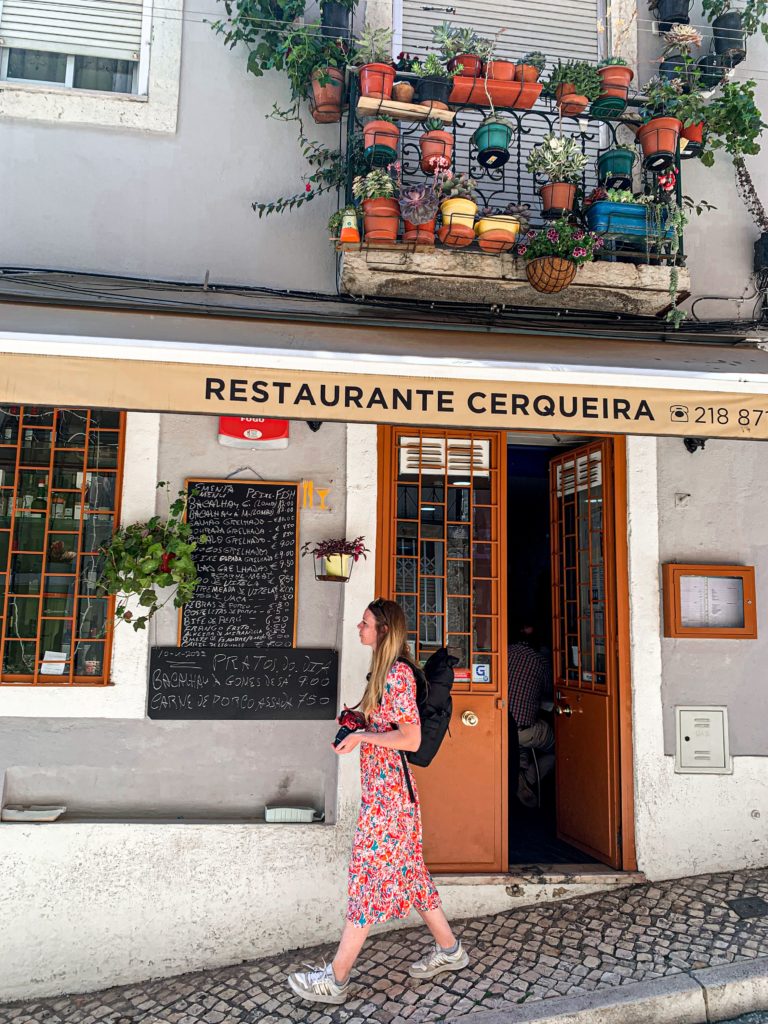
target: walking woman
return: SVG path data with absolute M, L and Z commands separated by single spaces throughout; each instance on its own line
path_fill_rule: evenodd
M 434 950 L 410 967 L 411 978 L 428 979 L 445 971 L 457 971 L 468 965 L 468 956 L 453 933 L 441 907 L 440 898 L 423 860 L 420 810 L 417 792 L 411 802 L 399 752 L 417 750 L 421 741 L 421 729 L 416 699 L 416 686 L 403 611 L 397 603 L 379 598 L 368 605 L 358 628 L 361 643 L 372 650 L 371 669 L 360 707 L 367 720 L 366 729 L 348 734 L 335 749 L 338 755 L 348 754 L 360 745 L 362 799 L 349 870 L 346 924 L 333 962 L 322 968 L 291 974 L 288 981 L 293 992 L 308 1001 L 339 1004 L 347 999 L 350 972 L 373 924 L 406 917 L 412 908 L 418 912 L 435 939 Z

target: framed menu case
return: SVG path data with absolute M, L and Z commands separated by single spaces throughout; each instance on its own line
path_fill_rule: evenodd
M 664 601 L 664 635 L 668 637 L 695 638 L 757 639 L 757 623 L 755 589 L 755 571 L 753 566 L 668 563 L 662 566 Z

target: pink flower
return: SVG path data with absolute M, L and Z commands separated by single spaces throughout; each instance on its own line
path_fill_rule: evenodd
M 527 233 L 527 237 L 529 238 L 533 238 L 535 237 L 537 233 L 536 229 L 530 229 Z
M 585 232 L 580 229 L 573 232 L 573 237 L 576 241 L 581 240 L 585 237 Z
M 603 238 L 599 237 L 595 239 L 593 244 L 595 249 L 599 249 L 603 248 L 605 243 Z
M 559 238 L 558 232 L 554 228 L 550 228 L 547 232 L 546 238 L 551 242 L 557 242 Z
M 528 246 L 524 245 L 519 245 L 517 250 L 519 255 L 523 255 L 527 252 Z
M 574 258 L 579 258 L 587 255 L 587 250 L 583 247 L 578 246 L 573 249 L 572 254 Z

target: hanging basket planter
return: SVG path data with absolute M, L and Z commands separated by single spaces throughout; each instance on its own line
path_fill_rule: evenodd
M 669 30 L 673 24 L 688 24 L 690 20 L 690 9 L 692 5 L 692 0 L 657 0 L 656 7 L 656 14 L 658 21 L 660 30 L 663 32 Z
M 402 238 L 404 242 L 409 242 L 421 245 L 435 245 L 435 231 L 436 219 L 435 218 L 423 224 L 417 225 L 408 220 L 404 220 L 404 230 Z
M 472 137 L 472 141 L 478 150 L 477 159 L 481 166 L 487 168 L 498 168 L 504 166 L 510 158 L 509 147 L 513 134 L 512 126 L 501 118 L 486 118 L 475 131 Z
M 398 126 L 390 122 L 377 119 L 366 123 L 363 129 L 364 141 L 364 155 L 371 166 L 385 166 L 397 160 L 397 150 L 400 134 L 400 130 Z
M 544 256 L 529 261 L 526 265 L 526 275 L 529 282 L 534 289 L 540 292 L 550 294 L 560 292 L 569 286 L 574 280 L 577 268 L 574 263 L 559 256 Z
M 484 252 L 497 253 L 508 251 L 514 247 L 520 227 L 519 221 L 514 217 L 507 215 L 495 215 L 480 218 L 475 225 L 475 232 L 478 238 L 478 245 Z
M 336 0 L 323 0 L 321 7 L 321 15 L 322 35 L 326 38 L 350 38 L 350 24 L 351 12 L 349 8 Z
M 697 63 L 699 78 L 702 88 L 706 90 L 710 90 L 716 88 L 723 80 L 727 69 L 723 58 L 715 54 L 707 54 L 699 59 Z
M 712 25 L 714 48 L 717 55 L 723 58 L 728 67 L 734 67 L 746 58 L 746 35 L 743 24 L 742 15 L 740 11 L 728 11 L 713 20 Z
M 611 149 L 600 154 L 597 161 L 598 181 L 607 187 L 618 188 L 627 188 L 631 183 L 633 165 L 636 159 L 636 151 L 627 149 Z
M 563 83 L 557 86 L 555 94 L 558 108 L 561 114 L 565 116 L 576 116 L 585 110 L 589 104 L 589 97 L 577 93 L 574 85 L 567 83 Z
M 397 240 L 400 215 L 397 199 L 385 198 L 367 199 L 362 201 L 364 235 L 366 241 L 384 241 L 393 242 Z
M 396 72 L 393 66 L 379 63 L 372 63 L 361 67 L 359 73 L 360 92 L 363 96 L 390 100 Z
M 650 120 L 638 130 L 637 139 L 642 148 L 644 156 L 643 164 L 646 169 L 656 172 L 666 169 L 674 163 L 677 151 L 679 136 L 682 129 L 682 124 L 678 119 L 670 117 L 658 117 Z
M 680 151 L 680 155 L 681 159 L 691 159 L 700 156 L 703 150 L 703 139 L 705 124 L 703 120 L 701 122 L 683 127 L 681 132 Z M 687 140 L 684 147 L 682 139 Z
M 364 543 L 365 538 L 361 536 L 349 542 L 345 539 L 314 542 L 306 542 L 302 547 L 301 552 L 302 556 L 312 555 L 315 580 L 329 582 L 344 583 L 348 581 L 352 573 L 355 562 L 361 557 L 366 558 L 369 550 Z
M 558 182 L 541 186 L 540 191 L 542 202 L 542 216 L 549 220 L 555 220 L 572 211 L 576 195 L 576 184 Z
M 450 164 L 452 160 L 454 141 L 452 133 L 441 129 L 434 129 L 423 133 L 419 140 L 419 144 L 421 156 L 420 161 L 420 168 L 425 174 L 433 173 L 436 169 L 438 160 L 444 157 Z
M 344 75 L 339 69 L 331 67 L 315 69 L 312 74 L 311 83 L 312 94 L 311 105 L 311 112 L 313 119 L 316 123 L 336 123 L 341 120 L 343 96 L 344 90 Z M 326 79 L 326 84 L 321 84 L 322 79 Z
M 610 65 L 597 69 L 601 79 L 601 91 L 599 96 L 591 105 L 591 113 L 598 117 L 615 117 L 622 113 L 626 107 L 628 98 L 629 88 L 634 75 L 632 69 L 624 65 Z

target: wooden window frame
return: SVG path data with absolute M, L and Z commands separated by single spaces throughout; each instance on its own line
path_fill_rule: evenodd
M 100 409 L 27 404 L 19 406 L 19 424 L 16 441 L 6 445 L 0 444 L 0 451 L 12 448 L 16 451 L 12 483 L 2 486 L 2 492 L 12 491 L 12 512 L 9 519 L 7 556 L 4 565 L 0 565 L 0 571 L 5 577 L 5 587 L 0 600 L 0 688 L 13 687 L 57 688 L 64 687 L 102 687 L 110 685 L 114 622 L 115 597 L 108 595 L 98 600 L 106 600 L 106 628 L 103 640 L 92 641 L 104 644 L 102 672 L 98 677 L 74 674 L 76 644 L 84 639 L 77 636 L 77 624 L 80 604 L 79 581 L 83 558 L 88 554 L 81 547 L 85 524 L 85 504 L 88 471 L 115 476 L 114 507 L 111 511 L 114 532 L 119 530 L 125 450 L 126 412 L 118 411 L 118 427 L 91 427 L 91 413 Z M 20 471 L 48 473 L 42 557 L 42 568 L 39 594 L 17 595 L 39 599 L 36 637 L 27 639 L 35 643 L 35 669 L 31 676 L 4 672 L 2 668 L 6 645 L 9 602 L 13 596 L 10 587 L 12 561 L 15 553 L 13 539 L 15 530 Z M 79 491 L 52 486 L 56 445 L 52 443 L 48 463 L 39 466 L 21 463 L 24 411 L 29 408 L 51 410 L 53 414 L 50 428 L 37 426 L 37 430 L 48 430 L 54 439 L 59 414 L 72 411 L 85 412 L 87 416 L 85 440 L 82 449 L 68 447 L 66 451 L 83 451 L 83 464 L 75 471 L 81 471 L 83 479 Z M 63 532 L 51 528 L 51 496 L 53 492 L 79 494 L 82 513 L 77 530 L 78 550 L 76 569 L 73 574 L 48 572 L 47 557 L 49 535 Z M 60 677 L 41 673 L 40 668 L 43 658 L 42 624 L 44 620 L 70 620 L 72 631 L 68 673 Z M 75 580 L 72 613 L 66 616 L 43 615 L 46 594 L 45 581 L 47 575 L 73 575 Z M 117 466 L 88 469 L 89 440 L 92 431 L 118 435 Z
M 684 563 L 667 563 L 662 566 L 664 613 L 664 636 L 671 638 L 758 639 L 755 579 L 755 566 Z M 683 625 L 681 602 L 681 579 L 687 576 L 721 577 L 736 577 L 742 580 L 743 612 L 743 627 L 696 627 Z

